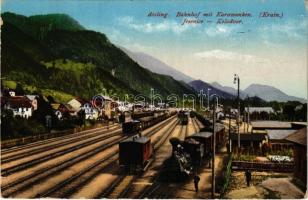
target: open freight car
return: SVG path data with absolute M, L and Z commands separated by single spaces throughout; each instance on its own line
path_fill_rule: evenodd
M 120 166 L 124 168 L 128 172 L 132 173 L 145 170 L 149 164 L 152 159 L 151 159 L 153 151 L 153 147 L 152 147 L 150 138 L 142 136 L 143 137 L 133 136 L 119 143 L 119 162 Z

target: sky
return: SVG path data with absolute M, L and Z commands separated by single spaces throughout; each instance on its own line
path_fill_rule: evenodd
M 207 82 L 218 82 L 223 85 L 236 87 L 233 84 L 233 77 L 236 72 L 240 77 L 242 90 L 253 83 L 263 84 L 276 87 L 290 95 L 307 98 L 307 50 L 308 46 L 307 13 L 303 0 L 211 0 L 203 1 L 199 0 L 143 1 L 76 0 L 72 1 L 50 0 L 3 0 L 1 7 L 1 12 L 9 11 L 28 16 L 37 14 L 64 13 L 69 15 L 78 21 L 85 28 L 104 33 L 114 44 L 122 46 L 132 51 L 148 53 L 176 69 L 196 79 L 200 79 Z M 230 13 L 250 13 L 251 17 L 217 17 L 217 12 Z M 218 18 L 230 20 L 243 20 L 238 24 L 217 24 Z M 199 13 L 199 17 L 190 16 L 186 17 L 176 17 L 178 12 Z M 280 17 L 259 17 L 262 12 L 277 13 Z M 182 24 L 184 19 L 193 20 L 203 20 L 203 23 Z M 160 16 L 152 17 L 147 16 L 151 12 L 168 14 L 165 18 Z M 212 16 L 204 17 L 202 13 L 212 13 Z

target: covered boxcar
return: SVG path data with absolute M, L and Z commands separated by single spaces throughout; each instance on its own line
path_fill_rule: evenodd
M 146 167 L 149 162 L 152 155 L 152 147 L 150 138 L 142 136 L 143 137 L 133 136 L 119 143 L 119 164 L 127 170 L 131 172 L 134 171 L 138 171 L 142 170 Z
M 202 158 L 208 158 L 210 154 L 212 151 L 212 137 L 213 133 L 211 132 L 197 132 L 199 133 L 195 133 L 192 135 L 185 138 L 187 139 L 191 138 L 194 139 L 202 144 L 203 144 L 203 151 Z
M 191 158 L 191 163 L 193 168 L 194 168 L 201 164 L 202 158 L 204 154 L 204 147 L 203 143 L 202 143 L 198 141 L 193 138 L 185 138 L 185 139 L 183 143 L 183 147 L 185 151 L 185 152 L 189 154 Z
M 223 124 L 219 123 L 215 123 L 215 128 L 216 144 L 216 148 L 218 149 L 220 147 L 225 146 L 226 137 L 225 132 L 225 128 Z M 207 126 L 199 130 L 202 132 L 213 132 L 213 129 L 212 124 L 209 126 Z

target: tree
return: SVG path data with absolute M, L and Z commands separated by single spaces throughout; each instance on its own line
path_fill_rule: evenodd
M 295 119 L 295 108 L 296 106 L 291 103 L 288 102 L 288 103 L 283 106 L 283 114 L 286 115 L 287 119 L 287 120 L 291 120 L 291 121 Z

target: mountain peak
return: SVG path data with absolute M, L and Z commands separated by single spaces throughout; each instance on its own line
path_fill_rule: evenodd
M 246 93 L 250 96 L 257 96 L 267 101 L 279 101 L 283 102 L 290 101 L 298 101 L 303 102 L 307 101 L 305 99 L 292 96 L 288 95 L 279 89 L 272 86 L 260 84 L 252 84 L 248 86 L 244 91 Z

